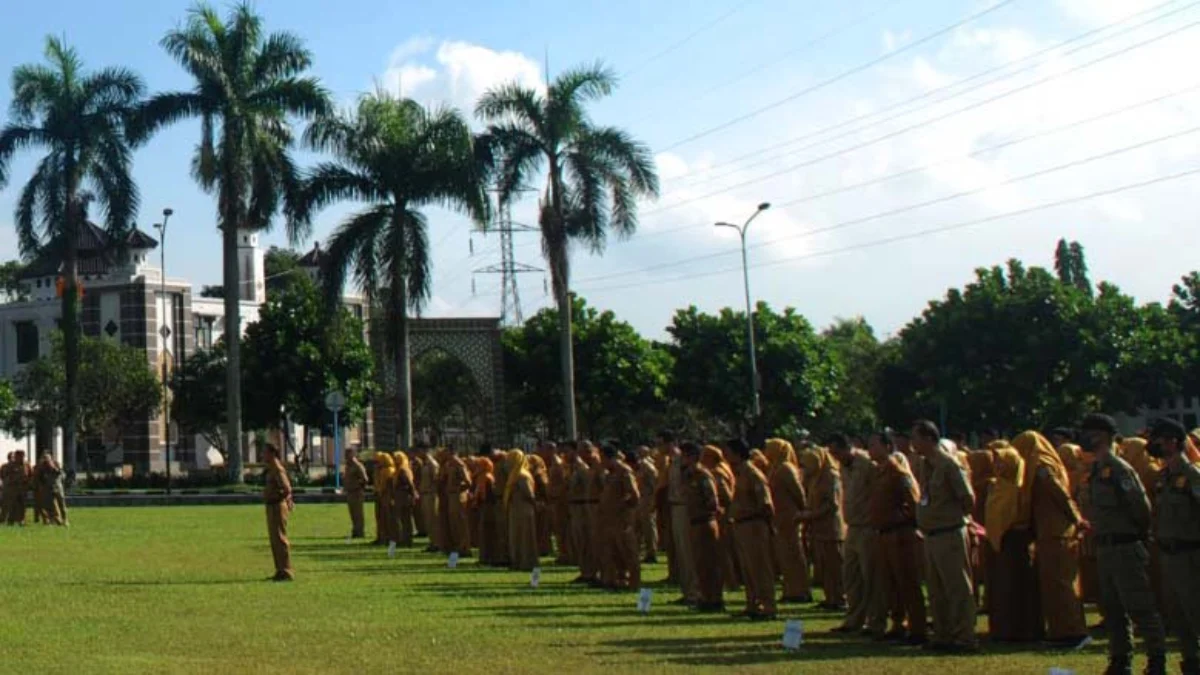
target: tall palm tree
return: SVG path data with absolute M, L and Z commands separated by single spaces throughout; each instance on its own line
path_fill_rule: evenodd
M 40 149 L 46 152 L 18 197 L 15 218 L 21 254 L 27 259 L 39 254 L 49 254 L 63 260 L 62 326 L 65 344 L 65 381 L 66 417 L 63 433 L 64 451 L 69 472 L 75 472 L 78 416 L 78 376 L 80 353 L 78 250 L 90 202 L 101 206 L 111 242 L 125 242 L 138 206 L 138 191 L 130 173 L 132 153 L 125 132 L 125 120 L 144 95 L 143 81 L 134 73 L 124 68 L 108 68 L 88 73 L 76 51 L 52 36 L 46 41 L 46 65 L 18 65 L 12 75 L 13 97 L 10 110 L 11 121 L 0 133 L 0 189 L 8 183 L 11 159 L 18 151 Z
M 361 99 L 354 114 L 327 117 L 314 122 L 305 137 L 312 149 L 333 152 L 337 161 L 319 164 L 305 182 L 302 216 L 305 222 L 315 210 L 346 200 L 364 203 L 366 208 L 346 219 L 331 236 L 323 269 L 324 286 L 330 302 L 339 299 L 348 273 L 352 273 L 375 307 L 382 307 L 386 320 L 385 343 L 395 362 L 397 378 L 397 426 L 401 448 L 412 447 L 412 399 L 408 325 L 408 311 L 419 312 L 431 295 L 431 261 L 424 208 L 439 206 L 465 213 L 479 224 L 486 223 L 490 212 L 486 195 L 487 161 L 478 157 L 470 127 L 457 110 L 441 108 L 429 110 L 414 101 L 379 92 Z
M 486 92 L 477 105 L 476 114 L 492 123 L 486 137 L 499 155 L 498 181 L 501 203 L 510 203 L 529 180 L 545 169 L 546 184 L 540 204 L 539 222 L 543 251 L 550 268 L 559 321 L 565 431 L 568 439 L 576 436 L 570 279 L 570 246 L 577 241 L 586 244 L 594 254 L 603 252 L 610 230 L 621 236 L 630 236 L 637 227 L 636 201 L 639 196 L 658 196 L 659 184 L 650 150 L 621 129 L 593 125 L 584 105 L 612 93 L 617 76 L 601 64 L 565 71 L 550 84 L 545 93 L 514 83 Z
M 201 138 L 193 158 L 192 175 L 202 187 L 218 198 L 218 226 L 222 235 L 227 364 L 227 412 L 228 466 L 232 480 L 242 481 L 240 355 L 240 282 L 237 251 L 239 231 L 269 229 L 277 212 L 288 211 L 298 195 L 300 176 L 289 151 L 294 141 L 289 118 L 311 118 L 331 110 L 328 94 L 315 78 L 304 76 L 313 59 L 299 38 L 289 33 L 264 34 L 262 20 L 247 3 L 235 6 L 224 20 L 207 4 L 196 4 L 185 23 L 162 38 L 161 45 L 196 81 L 192 91 L 156 94 L 145 105 L 133 123 L 139 141 L 163 126 L 188 118 L 200 118 Z M 307 230 L 288 218 L 288 235 L 295 241 L 305 237 Z

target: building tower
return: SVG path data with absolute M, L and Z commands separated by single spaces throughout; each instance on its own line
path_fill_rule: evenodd
M 474 274 L 501 274 L 501 326 L 517 326 L 523 324 L 523 318 L 519 294 L 518 275 L 528 273 L 543 273 L 544 269 L 515 261 L 513 238 L 514 233 L 539 232 L 538 228 L 512 222 L 511 207 L 497 202 L 496 215 L 492 230 L 497 231 L 500 237 L 501 262 L 497 265 L 490 265 L 474 270 Z M 474 294 L 474 278 L 471 288 Z
M 238 230 L 239 291 L 239 299 L 243 302 L 252 302 L 258 305 L 262 304 L 266 301 L 264 252 L 259 248 L 258 233 L 248 230 Z

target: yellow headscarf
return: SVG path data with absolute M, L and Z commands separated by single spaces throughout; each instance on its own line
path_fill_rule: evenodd
M 799 454 L 799 462 L 802 468 L 805 491 L 807 495 L 807 499 L 810 504 L 819 504 L 824 497 L 824 491 L 817 492 L 818 479 L 825 473 L 840 473 L 837 465 L 826 448 L 816 447 L 808 451 Z
M 985 511 L 985 523 L 986 535 L 994 550 L 1000 551 L 1003 537 L 1013 526 L 1022 522 L 1022 488 L 1024 481 L 1025 463 L 1016 448 L 1016 438 L 1012 447 L 1005 447 L 994 450 L 994 477 L 992 478 Z
M 376 493 L 381 493 L 385 490 L 395 474 L 394 462 L 392 456 L 385 452 L 377 452 L 374 457 L 376 466 L 374 481 L 374 486 Z
M 765 475 L 770 472 L 770 462 L 761 450 L 757 449 L 753 449 L 750 454 L 749 461 Z
M 1200 427 L 1191 432 L 1185 440 L 1185 453 L 1187 458 L 1190 463 L 1200 463 Z
M 1024 475 L 1022 489 L 1022 520 L 1028 520 L 1031 516 L 1035 473 L 1041 468 L 1047 469 L 1050 477 L 1066 495 L 1072 495 L 1070 476 L 1058 453 L 1048 439 L 1039 432 L 1030 430 L 1022 433 L 1012 440 L 1012 444 L 1024 462 Z
M 1121 444 L 1118 454 L 1135 470 L 1144 486 L 1150 487 L 1154 485 L 1161 470 L 1161 463 L 1149 455 L 1147 441 L 1139 437 L 1126 438 Z M 1154 495 L 1149 495 L 1152 500 Z
M 475 478 L 474 500 L 477 506 L 483 504 L 486 500 L 488 492 L 494 484 L 493 463 L 485 457 L 481 457 L 476 460 L 476 465 L 474 474 Z
M 504 506 L 507 508 L 510 502 L 516 484 L 522 472 L 525 471 L 527 462 L 525 454 L 520 449 L 512 449 L 506 455 L 507 480 L 504 495 Z
M 398 451 L 393 454 L 395 464 L 394 477 L 405 476 L 410 486 L 414 484 L 414 478 L 409 459 L 403 451 Z
M 796 465 L 797 461 L 793 446 L 788 441 L 777 438 L 772 438 L 767 440 L 764 447 L 766 457 L 770 466 L 769 478 L 774 476 L 780 469 L 783 465 L 788 464 Z
M 718 446 L 708 445 L 703 447 L 700 462 L 705 467 L 715 474 L 720 474 L 726 478 L 731 486 L 734 482 L 734 476 L 731 468 L 725 460 L 724 454 Z

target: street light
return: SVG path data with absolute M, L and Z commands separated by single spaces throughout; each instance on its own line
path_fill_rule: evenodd
M 163 341 L 162 384 L 163 391 L 162 399 L 164 422 L 164 450 L 166 473 L 166 494 L 171 495 L 170 421 L 170 414 L 168 402 L 168 367 L 165 355 L 169 353 L 167 349 L 167 342 L 170 335 L 166 315 L 169 310 L 169 305 L 166 286 L 165 239 L 169 219 L 173 212 L 172 208 L 164 208 L 163 213 L 163 221 L 153 226 L 160 232 L 160 286 L 163 303 L 163 314 L 161 321 L 160 335 Z
M 737 230 L 740 236 L 744 281 L 747 322 L 749 361 L 752 395 L 752 411 L 754 423 L 757 424 L 761 413 L 754 333 L 753 318 L 750 296 L 746 248 L 746 232 L 751 222 L 763 212 L 769 209 L 771 205 L 767 201 L 759 204 L 755 212 L 740 226 L 725 222 L 716 222 L 715 227 L 727 227 Z

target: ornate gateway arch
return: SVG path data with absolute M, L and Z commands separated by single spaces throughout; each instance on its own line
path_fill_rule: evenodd
M 470 371 L 485 400 L 485 417 L 482 426 L 490 442 L 502 444 L 508 441 L 505 413 L 503 363 L 500 320 L 496 318 L 449 318 L 419 319 L 409 321 L 410 360 L 414 363 L 423 355 L 433 350 L 440 350 L 460 360 Z M 397 438 L 395 407 L 396 391 L 395 369 L 391 359 L 385 357 L 380 345 L 372 340 L 377 360 L 377 384 L 379 388 L 373 402 L 374 438 L 377 448 L 392 449 Z

